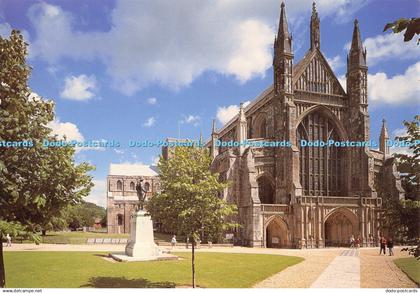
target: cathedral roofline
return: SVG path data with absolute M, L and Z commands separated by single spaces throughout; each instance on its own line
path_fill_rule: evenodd
M 111 163 L 109 168 L 109 172 L 108 176 L 158 176 L 157 170 L 156 166 L 140 164 L 115 164 Z

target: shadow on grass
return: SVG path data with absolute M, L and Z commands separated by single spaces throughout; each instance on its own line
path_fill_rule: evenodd
M 148 280 L 143 278 L 133 279 L 127 279 L 124 277 L 92 277 L 87 284 L 80 286 L 82 287 L 105 288 L 175 288 L 176 284 L 172 282 L 152 282 Z

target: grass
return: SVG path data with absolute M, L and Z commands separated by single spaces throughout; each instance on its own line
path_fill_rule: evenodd
M 401 258 L 394 260 L 395 264 L 415 282 L 420 285 L 420 260 L 418 260 L 414 257 L 410 257 L 408 258 Z
M 125 263 L 113 263 L 101 258 L 106 253 L 100 252 L 24 252 L 5 252 L 6 286 L 12 288 L 18 287 L 25 288 L 74 288 L 85 287 L 108 288 L 134 288 L 173 287 L 191 284 L 191 253 L 175 253 L 184 259 L 177 261 L 164 261 Z M 304 258 L 285 256 L 249 254 L 239 254 L 200 252 L 196 254 L 196 277 L 197 285 L 201 287 L 222 288 L 244 288 L 249 287 L 282 270 L 287 267 L 301 262 Z

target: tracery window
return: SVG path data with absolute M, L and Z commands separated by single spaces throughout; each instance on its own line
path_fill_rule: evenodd
M 328 147 L 312 146 L 302 147 L 300 141 L 305 140 L 311 142 L 319 141 L 328 142 L 328 140 L 340 141 L 338 134 L 332 121 L 318 112 L 314 112 L 307 115 L 303 120 L 299 126 L 297 132 L 298 143 L 300 152 L 300 180 L 303 190 L 303 195 L 316 196 L 341 196 L 342 186 L 342 160 L 343 156 L 340 148 L 333 146 Z
M 135 190 L 135 183 L 134 182 L 130 182 L 130 190 Z
M 258 117 L 254 125 L 254 133 L 252 134 L 252 138 L 263 138 L 267 137 L 267 125 L 266 118 L 263 116 L 259 117 Z

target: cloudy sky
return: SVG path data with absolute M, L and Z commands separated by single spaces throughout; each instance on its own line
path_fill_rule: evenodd
M 51 125 L 57 134 L 66 134 L 68 138 L 82 140 L 118 140 L 123 145 L 118 148 L 84 148 L 77 151 L 77 161 L 88 161 L 98 168 L 93 172 L 95 187 L 88 199 L 105 206 L 106 177 L 110 163 L 137 162 L 152 164 L 160 154 L 160 148 L 127 148 L 128 140 L 156 140 L 179 136 L 197 139 L 201 133 L 208 138 L 212 118 L 217 119 L 219 127 L 237 113 L 239 103 L 251 100 L 272 83 L 272 44 L 277 27 L 280 7 L 280 0 L 176 0 L 94 0 L 88 1 L 74 0 L 48 1 L 0 0 L 0 35 L 7 38 L 12 28 L 20 29 L 30 45 L 28 61 L 33 68 L 30 84 L 33 91 L 44 97 L 55 101 L 57 118 Z M 369 71 L 368 81 L 372 139 L 378 139 L 382 117 L 387 119 L 390 133 L 401 133 L 402 121 L 411 119 L 420 112 L 420 49 L 415 42 L 403 43 L 403 36 L 381 32 L 386 23 L 402 17 L 410 18 L 420 15 L 419 0 L 318 0 L 317 5 L 321 23 L 321 49 L 340 81 L 345 82 L 346 57 L 351 39 L 354 18 L 358 18 L 364 44 L 367 48 Z M 299 61 L 309 48 L 309 23 L 312 1 L 307 0 L 286 1 L 289 29 L 293 35 L 295 63 Z

